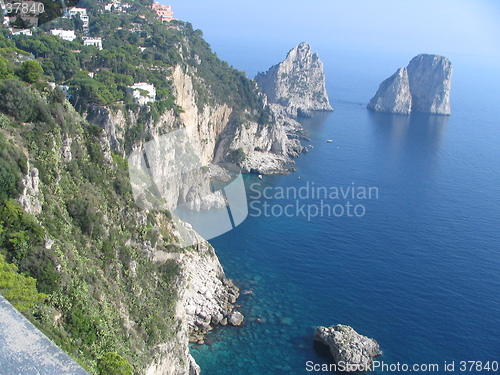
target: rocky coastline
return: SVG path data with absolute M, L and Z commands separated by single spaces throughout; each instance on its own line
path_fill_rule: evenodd
M 290 96 L 291 100 L 285 105 L 278 103 L 259 90 L 255 81 L 255 91 L 261 106 L 270 115 L 267 121 L 259 122 L 249 113 L 243 115 L 229 105 L 208 102 L 200 106 L 197 92 L 195 88 L 198 78 L 195 71 L 179 66 L 173 67 L 171 79 L 177 106 L 183 110 L 177 114 L 172 110 L 167 110 L 156 119 L 150 118 L 143 124 L 145 139 L 154 139 L 175 129 L 184 129 L 202 164 L 207 165 L 229 162 L 237 164 L 244 173 L 269 174 L 291 173 L 294 169 L 294 159 L 308 150 L 300 142 L 307 137 L 296 117 L 309 115 L 315 111 L 332 111 L 325 88 L 323 66 L 317 54 L 313 54 L 309 45 L 303 43 L 291 50 L 285 61 L 274 70 L 280 71 L 280 67 L 290 69 L 288 77 L 288 88 L 279 88 L 280 95 Z M 200 369 L 189 353 L 189 342 L 201 344 L 205 343 L 205 335 L 215 327 L 227 325 L 238 326 L 244 323 L 244 315 L 234 307 L 240 294 L 238 287 L 226 277 L 215 252 L 208 242 L 199 237 L 195 245 L 180 252 L 168 252 L 144 243 L 145 251 L 150 255 L 151 261 L 161 263 L 173 260 L 179 265 L 181 272 L 175 287 L 179 298 L 175 307 L 179 328 L 177 336 L 171 341 L 155 346 L 149 367 L 144 371 L 148 375 L 171 374 L 176 375 L 199 374 Z M 85 111 L 86 120 L 103 128 L 103 135 L 100 140 L 102 148 L 107 150 L 106 158 L 110 164 L 112 152 L 123 157 L 136 153 L 140 156 L 145 144 L 144 139 L 127 147 L 126 139 L 131 127 L 138 122 L 141 113 L 122 107 L 107 107 L 92 105 Z M 167 202 L 197 201 L 197 197 L 206 196 L 207 187 L 194 178 L 182 182 L 168 176 L 168 159 L 157 155 L 147 155 L 150 166 L 159 172 L 159 180 L 166 181 L 164 189 L 160 185 L 160 190 Z M 297 93 L 298 87 L 290 83 L 298 81 L 310 83 L 300 88 L 307 94 L 307 100 L 299 100 Z M 193 237 L 200 236 L 186 224 L 186 229 Z M 144 216 L 149 213 L 153 207 L 144 206 Z M 267 84 L 268 89 L 273 84 L 282 85 L 278 80 Z M 129 164 L 141 161 L 128 158 Z M 174 237 L 177 232 L 170 228 Z
M 308 151 L 307 147 L 302 146 L 301 140 L 307 140 L 307 134 L 297 119 L 301 117 L 311 117 L 315 111 L 332 111 L 326 88 L 323 64 L 318 54 L 313 52 L 309 44 L 301 43 L 289 51 L 284 61 L 271 67 L 266 73 L 260 73 L 255 77 L 255 81 L 261 93 L 261 105 L 268 108 L 270 116 L 270 123 L 264 125 L 253 122 L 247 122 L 241 126 L 230 128 L 223 135 L 215 156 L 216 161 L 226 160 L 231 154 L 231 150 L 241 149 L 245 156 L 243 160 L 236 161 L 243 173 L 268 174 L 287 174 L 293 172 L 295 163 L 293 159 Z

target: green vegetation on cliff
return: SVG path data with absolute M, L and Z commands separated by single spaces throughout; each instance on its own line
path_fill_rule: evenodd
M 193 78 L 198 108 L 214 103 L 230 105 L 237 123 L 239 115 L 267 123 L 270 114 L 260 104 L 254 82 L 218 58 L 203 39 L 202 34 L 188 23 L 176 21 L 166 25 L 159 22 L 149 7 L 151 0 L 128 1 L 133 6 L 128 13 L 103 12 L 103 3 L 92 0 L 82 0 L 78 5 L 87 8 L 90 15 L 90 35 L 103 38 L 104 50 L 82 44 L 83 31 L 79 20 L 58 19 L 35 30 L 33 36 L 11 36 L 5 28 L 0 29 L 0 291 L 47 335 L 92 373 L 103 374 L 141 372 L 150 361 L 152 350 L 158 344 L 171 341 L 180 328 L 174 314 L 180 269 L 176 262 L 151 262 L 152 252 L 160 250 L 181 251 L 173 239 L 171 217 L 169 212 L 140 212 L 133 200 L 127 169 L 126 153 L 146 138 L 145 125 L 157 122 L 164 111 L 171 111 L 176 119 L 183 110 L 176 105 L 171 75 L 174 67 L 179 66 Z M 95 105 L 129 109 L 138 119 L 123 133 L 124 153 L 119 155 L 111 152 L 103 129 L 84 120 L 82 116 Z M 126 88 L 136 82 L 147 82 L 156 86 L 157 102 L 141 107 L 134 103 Z M 72 43 L 46 33 L 50 28 L 75 29 L 78 38 Z M 58 85 L 68 85 L 71 103 Z
M 149 6 L 153 2 L 147 1 L 129 1 L 133 7 L 126 13 L 103 12 L 103 3 L 92 0 L 80 1 L 79 5 L 89 9 L 90 17 L 89 36 L 102 37 L 104 49 L 100 50 L 93 46 L 82 46 L 81 39 L 84 35 L 81 28 L 76 27 L 73 20 L 60 18 L 44 25 L 32 37 L 17 36 L 8 41 L 8 45 L 29 52 L 40 62 L 47 80 L 69 85 L 77 107 L 88 103 L 106 105 L 118 102 L 132 105 L 132 99 L 125 89 L 135 82 L 147 82 L 153 84 L 157 91 L 158 100 L 164 100 L 172 103 L 173 97 L 172 86 L 170 78 L 172 67 L 179 65 L 196 79 L 194 81 L 198 96 L 197 104 L 201 107 L 206 103 L 226 103 L 237 109 L 248 109 L 257 120 L 262 117 L 263 110 L 257 99 L 255 83 L 247 78 L 244 73 L 237 70 L 220 60 L 203 38 L 201 30 L 193 30 L 192 25 L 186 22 L 174 21 L 167 25 L 158 21 Z M 59 27 L 74 30 L 79 37 L 73 43 L 45 33 L 50 29 Z
M 175 263 L 152 263 L 146 250 L 153 242 L 156 249 L 177 246 L 160 233 L 170 231 L 168 217 L 161 212 L 145 215 L 139 212 L 132 199 L 125 162 L 120 156 L 107 154 L 101 128 L 85 122 L 57 90 L 52 90 L 40 82 L 30 85 L 15 79 L 0 80 L 0 120 L 2 125 L 0 131 L 0 291 L 53 340 L 93 373 L 98 373 L 98 362 L 109 353 L 119 353 L 138 370 L 147 365 L 153 346 L 170 340 L 179 328 L 173 310 L 176 299 L 176 283 L 178 269 Z M 39 205 L 42 210 L 38 214 L 26 212 L 16 200 L 25 189 L 21 181 L 25 175 L 32 180 L 34 167 L 38 170 L 39 193 L 26 191 L 34 206 Z M 61 151 L 69 147 L 70 158 Z M 28 186 L 36 181 L 29 180 Z

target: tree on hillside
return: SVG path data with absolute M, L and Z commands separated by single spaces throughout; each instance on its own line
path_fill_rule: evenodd
M 36 279 L 17 273 L 17 267 L 13 264 L 7 263 L 1 253 L 0 256 L 0 291 L 2 295 L 10 301 L 15 308 L 22 312 L 31 310 L 35 303 L 41 302 L 48 297 L 44 294 L 38 292 L 36 286 Z
M 34 60 L 29 60 L 22 63 L 18 73 L 19 77 L 24 81 L 30 84 L 39 81 L 43 73 L 43 70 L 38 61 Z
M 100 359 L 98 363 L 98 367 L 100 375 L 132 375 L 133 371 L 132 367 L 127 360 L 127 359 L 114 352 L 110 352 Z
M 25 85 L 17 79 L 9 79 L 0 82 L 0 98 L 3 98 L 0 102 L 0 110 L 6 114 L 13 117 L 17 120 L 23 122 L 27 122 L 33 120 L 35 117 L 35 109 L 33 96 Z
M 13 72 L 10 68 L 9 65 L 9 61 L 3 57 L 1 55 L 0 58 L 0 79 L 4 79 L 9 78 L 12 76 Z

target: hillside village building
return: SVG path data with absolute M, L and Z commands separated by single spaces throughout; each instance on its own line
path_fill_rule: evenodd
M 12 34 L 13 35 L 23 35 L 32 36 L 32 30 L 30 29 L 17 30 L 12 28 L 9 28 L 9 30 Z
M 156 90 L 154 86 L 145 82 L 141 82 L 129 87 L 127 91 L 132 95 L 133 99 L 136 104 L 143 105 L 156 100 Z
M 163 5 L 157 2 L 154 2 L 151 7 L 156 13 L 162 22 L 169 22 L 173 20 L 174 20 L 174 14 L 171 6 Z
M 59 36 L 61 39 L 69 41 L 73 41 L 76 37 L 74 30 L 53 29 L 50 30 L 50 31 L 51 36 L 52 35 Z
M 127 3 L 121 3 L 121 0 L 113 0 L 112 2 L 105 4 L 104 9 L 106 10 L 104 11 L 126 12 L 127 9 L 131 8 L 131 5 Z
M 102 38 L 100 37 L 90 38 L 92 37 L 84 37 L 83 42 L 84 46 L 91 46 L 91 45 L 96 47 L 100 50 L 104 49 L 103 48 L 102 43 Z
M 84 29 L 88 29 L 89 25 L 89 17 L 87 14 L 87 9 L 85 8 L 76 8 L 76 7 L 68 10 L 65 15 L 64 18 L 71 18 L 75 17 L 76 19 L 78 16 L 83 23 L 83 27 Z

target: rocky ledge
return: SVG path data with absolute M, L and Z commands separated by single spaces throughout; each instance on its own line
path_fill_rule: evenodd
M 266 124 L 259 124 L 255 122 L 247 122 L 240 126 L 229 127 L 220 137 L 214 161 L 230 161 L 239 165 L 244 173 L 269 174 L 286 174 L 295 171 L 293 159 L 309 150 L 301 144 L 301 139 L 307 139 L 305 132 L 300 123 L 296 121 L 297 117 L 310 117 L 314 111 L 328 111 L 332 110 L 326 90 L 323 65 L 317 53 L 314 53 L 308 43 L 302 43 L 290 50 L 284 61 L 271 67 L 267 72 L 257 74 L 255 80 L 261 91 L 260 98 L 262 107 L 269 109 L 270 121 Z M 237 154 L 245 157 L 234 160 L 235 150 L 240 150 Z
M 205 334 L 220 325 L 229 325 L 238 326 L 243 324 L 244 318 L 242 313 L 235 310 L 236 301 L 239 296 L 239 289 L 231 280 L 227 278 L 212 246 L 205 240 L 189 248 L 185 248 L 182 252 L 168 253 L 152 248 L 147 250 L 151 253 L 151 261 L 162 262 L 175 259 L 181 271 L 176 287 L 178 295 L 178 301 L 175 307 L 177 322 L 179 326 L 177 333 L 170 342 L 158 345 L 153 350 L 153 358 L 150 365 L 145 372 L 145 375 L 200 375 L 200 369 L 190 353 L 188 342 L 200 344 L 205 344 Z M 186 227 L 190 234 L 201 240 L 199 234 Z
M 319 326 L 315 333 L 314 340 L 322 343 L 328 346 L 333 357 L 336 363 L 342 364 L 349 368 L 367 368 L 373 363 L 373 358 L 382 354 L 379 345 L 375 340 L 359 334 L 350 326 L 340 324 L 329 327 Z
M 186 282 L 182 298 L 182 305 L 186 311 L 183 320 L 187 322 L 190 337 L 189 342 L 204 343 L 204 335 L 218 325 L 229 325 L 238 326 L 243 323 L 244 317 L 240 312 L 234 310 L 235 303 L 240 294 L 239 289 L 232 281 L 226 277 L 222 267 L 212 247 L 207 242 L 202 242 L 196 245 L 197 250 L 183 254 L 181 263 Z
M 408 114 L 412 111 L 433 114 L 450 115 L 450 96 L 452 69 L 451 63 L 446 57 L 426 54 L 420 54 L 412 59 L 406 68 L 401 68 L 393 75 L 381 83 L 378 90 L 375 95 L 370 101 L 367 108 L 375 111 L 402 114 Z

